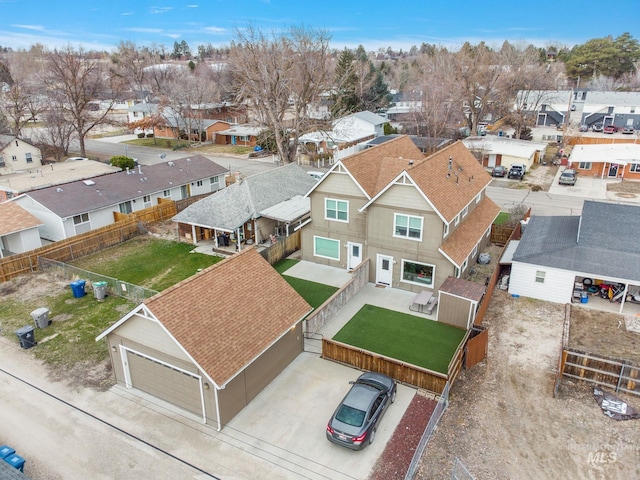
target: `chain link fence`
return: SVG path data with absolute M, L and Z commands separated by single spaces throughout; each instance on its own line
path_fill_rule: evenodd
M 87 281 L 87 286 L 91 288 L 95 282 L 106 282 L 106 294 L 111 295 L 120 296 L 138 304 L 158 293 L 159 292 L 114 278 L 102 275 L 58 261 L 49 259 L 42 257 L 38 257 L 38 261 L 40 270 L 71 281 L 75 279 L 82 279 Z
M 456 457 L 454 461 L 451 478 L 454 480 L 475 480 L 471 474 L 458 458 Z

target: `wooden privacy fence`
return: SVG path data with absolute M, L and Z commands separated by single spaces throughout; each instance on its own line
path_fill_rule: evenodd
M 178 213 L 175 201 L 159 198 L 159 204 L 141 210 L 135 211 L 129 214 L 114 212 L 114 218 L 116 222 L 131 217 L 145 224 L 165 221 L 170 219 Z
M 19 275 L 39 270 L 38 257 L 43 257 L 59 261 L 66 262 L 123 242 L 143 233 L 139 223 L 135 218 L 130 217 L 113 224 L 93 230 L 89 232 L 71 237 L 21 254 L 17 254 L 0 260 L 0 281 L 4 282 Z
M 462 367 L 464 352 L 464 348 L 470 333 L 470 329 L 459 345 L 449 364 L 446 374 L 434 371 L 356 347 L 326 338 L 322 339 L 322 357 L 366 371 L 373 371 L 385 374 L 403 383 L 412 385 L 439 395 L 443 393 L 447 383 L 452 384 Z
M 271 245 L 260 252 L 264 259 L 272 265 L 296 251 L 300 249 L 301 245 L 300 240 L 300 231 L 298 230 L 276 243 Z

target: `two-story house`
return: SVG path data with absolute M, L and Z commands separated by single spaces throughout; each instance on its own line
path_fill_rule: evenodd
M 4 175 L 20 171 L 24 171 L 41 167 L 42 163 L 42 155 L 40 149 L 27 141 L 10 135 L 0 135 L 0 175 Z
M 370 260 L 370 281 L 381 285 L 415 291 L 426 289 L 437 290 L 447 277 L 462 277 L 489 240 L 490 228 L 500 208 L 484 194 L 492 178 L 462 142 L 457 142 L 426 158 L 407 136 L 402 136 L 338 161 L 308 194 L 311 206 L 311 219 L 302 229 L 302 259 L 351 270 L 365 260 Z

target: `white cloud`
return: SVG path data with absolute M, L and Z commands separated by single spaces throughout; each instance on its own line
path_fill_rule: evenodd
M 224 34 L 228 31 L 224 28 L 220 27 L 211 26 L 209 27 L 205 27 L 205 29 L 204 30 L 210 33 L 219 34 Z
M 142 33 L 150 33 L 159 34 L 164 30 L 157 28 L 135 27 L 134 27 L 131 27 L 124 30 L 133 32 Z
M 120 15 L 122 16 L 131 16 L 136 15 L 132 12 L 125 12 Z
M 186 5 L 186 8 L 197 8 L 200 6 L 196 4 L 189 4 L 191 5 Z
M 153 6 L 155 7 L 150 7 L 150 11 L 148 11 L 152 14 L 163 14 L 173 10 L 173 7 L 157 7 Z
M 12 27 L 24 29 L 39 31 L 43 31 L 46 29 L 42 26 L 38 25 L 15 24 L 12 25 Z

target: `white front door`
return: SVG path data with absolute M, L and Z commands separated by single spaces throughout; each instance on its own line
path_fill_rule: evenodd
M 351 270 L 358 266 L 362 261 L 362 245 L 357 243 L 347 242 L 348 257 L 347 258 L 347 269 Z
M 376 281 L 377 284 L 382 284 L 390 286 L 392 285 L 393 271 L 393 257 L 384 255 L 377 254 Z

